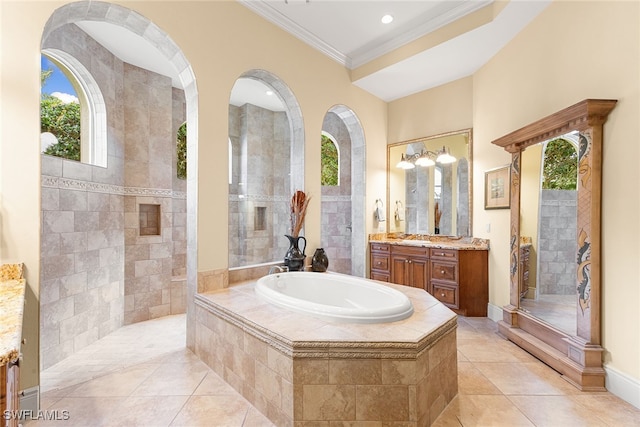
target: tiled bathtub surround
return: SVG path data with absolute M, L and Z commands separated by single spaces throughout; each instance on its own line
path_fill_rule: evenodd
M 432 423 L 457 393 L 456 316 L 427 293 L 416 289 L 391 286 L 409 295 L 414 305 L 415 313 L 408 319 L 399 322 L 369 325 L 328 322 L 281 309 L 262 301 L 254 294 L 254 283 L 245 283 L 215 292 L 197 295 L 196 354 L 264 414 L 279 426 L 309 426 L 341 421 L 353 422 L 382 421 L 405 426 L 426 426 Z

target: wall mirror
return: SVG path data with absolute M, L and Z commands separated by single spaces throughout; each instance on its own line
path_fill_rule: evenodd
M 566 380 L 582 390 L 596 391 L 605 389 L 605 374 L 602 363 L 600 312 L 601 289 L 600 276 L 600 228 L 603 126 L 616 101 L 587 99 L 492 142 L 512 153 L 511 172 L 510 304 L 503 308 L 503 319 L 498 323 L 500 333 L 560 372 Z M 562 152 L 560 166 L 575 168 L 575 184 L 567 183 L 558 185 L 565 188 L 547 188 L 543 183 L 550 173 L 544 166 L 553 163 L 553 150 Z
M 520 279 L 520 309 L 548 323 L 561 331 L 571 335 L 576 335 L 575 269 L 577 249 L 577 193 L 579 132 L 571 132 L 531 146 L 524 150 L 521 155 L 520 186 L 521 201 L 520 210 L 520 253 L 523 270 Z
M 433 235 L 471 236 L 472 164 L 472 129 L 467 129 L 438 135 L 390 144 L 387 155 L 387 232 Z

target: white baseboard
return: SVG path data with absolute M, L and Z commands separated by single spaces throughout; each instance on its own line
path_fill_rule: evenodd
M 495 322 L 497 322 L 503 319 L 503 312 L 501 307 L 489 303 L 488 306 L 488 310 L 487 317 Z
M 611 393 L 634 406 L 640 409 L 640 381 L 625 374 L 611 367 L 605 365 L 604 368 L 606 374 L 605 381 L 605 388 Z M 488 303 L 488 318 L 496 322 L 502 320 L 503 316 L 503 312 L 501 307 Z
M 19 407 L 21 411 L 32 411 L 33 413 L 37 413 L 39 409 L 39 386 L 35 386 L 24 390 L 20 398 Z
M 608 391 L 629 403 L 639 409 L 640 409 L 640 381 L 625 374 L 611 367 L 605 365 L 604 369 L 606 373 L 605 382 L 605 386 Z

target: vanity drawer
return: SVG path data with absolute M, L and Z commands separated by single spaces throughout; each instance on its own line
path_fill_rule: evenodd
M 458 287 L 454 287 L 444 284 L 436 283 L 432 282 L 432 295 L 441 302 L 450 307 L 455 308 L 459 308 L 459 302 Z
M 371 251 L 374 252 L 374 251 L 379 252 L 389 252 L 389 246 L 388 244 L 380 243 L 371 243 Z
M 382 273 L 374 271 L 372 271 L 370 275 L 370 279 L 389 283 L 390 281 L 390 275 L 387 273 Z
M 430 258 L 435 259 L 445 259 L 454 261 L 458 259 L 458 250 L 454 249 L 445 249 L 431 248 L 430 251 Z
M 377 270 L 383 270 L 388 271 L 389 269 L 389 256 L 387 255 L 377 254 L 373 253 L 371 259 L 371 268 Z
M 437 260 L 431 259 L 431 279 L 450 282 L 453 284 L 458 284 L 458 263 L 444 262 Z
M 425 259 L 429 257 L 429 248 L 416 246 L 408 246 L 394 245 L 391 250 L 392 255 L 397 255 L 411 257 L 421 257 Z

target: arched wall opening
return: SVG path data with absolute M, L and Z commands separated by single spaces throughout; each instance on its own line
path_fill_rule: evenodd
M 282 262 L 289 244 L 283 235 L 291 233 L 289 225 L 289 201 L 295 190 L 304 190 L 304 124 L 299 105 L 294 95 L 284 81 L 268 71 L 255 69 L 243 73 L 236 81 L 230 95 L 229 114 L 230 157 L 229 164 L 230 175 L 228 211 L 229 267 L 232 271 L 250 268 L 265 264 Z
M 365 165 L 366 157 L 364 133 L 357 115 L 349 107 L 342 105 L 335 105 L 328 110 L 323 121 L 322 131 L 331 135 L 338 145 L 340 154 L 340 186 L 322 186 L 321 209 L 321 244 L 327 253 L 331 270 L 362 277 L 366 275 L 366 247 L 368 238 L 365 228 L 365 196 L 366 192 Z
M 55 10 L 42 31 L 42 50 L 58 52 L 60 57 L 80 62 L 102 93 L 106 119 L 104 132 L 106 136 L 105 168 L 42 155 L 42 214 L 40 300 L 40 370 L 45 369 L 125 324 L 179 312 L 194 316 L 191 304 L 195 293 L 197 270 L 197 101 L 198 95 L 193 70 L 180 49 L 162 29 L 139 13 L 121 6 L 103 2 L 82 1 L 65 5 Z M 179 87 L 174 87 L 170 78 L 121 61 L 81 29 L 82 22 L 100 22 L 137 34 L 152 48 L 160 52 L 179 77 Z M 176 178 L 176 132 L 184 121 L 187 125 L 188 178 L 186 182 Z M 132 119 L 144 106 L 141 100 L 153 98 L 162 109 L 157 115 L 162 125 L 161 135 L 156 134 L 157 123 L 138 124 Z M 142 72 L 150 83 L 136 92 L 125 82 Z M 140 144 L 141 140 L 156 141 L 154 146 Z

